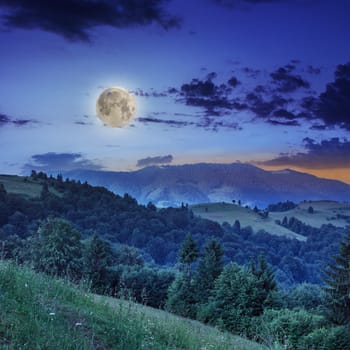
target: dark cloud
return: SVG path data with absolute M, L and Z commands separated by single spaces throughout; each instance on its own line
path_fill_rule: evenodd
M 12 122 L 11 118 L 6 115 L 2 114 L 0 114 L 0 126 L 5 126 L 3 125 L 11 124 Z
M 195 123 L 183 121 L 172 120 L 166 119 L 162 119 L 150 117 L 141 117 L 136 119 L 139 122 L 147 124 L 150 123 L 162 124 L 175 127 L 182 127 L 192 125 L 196 124 Z
M 325 91 L 319 96 L 318 101 L 314 101 L 314 105 L 317 105 L 315 113 L 317 117 L 321 118 L 327 126 L 338 125 L 350 131 L 350 62 L 343 65 L 338 65 L 335 72 L 335 80 L 327 85 Z
M 324 140 L 319 143 L 315 142 L 315 140 L 308 138 L 304 139 L 305 152 L 302 152 L 294 154 L 282 154 L 277 158 L 260 163 L 261 164 L 271 166 L 295 166 L 312 169 L 322 169 L 339 168 L 350 167 L 350 143 L 347 139 L 341 140 L 338 138 L 333 138 L 328 140 Z
M 301 124 L 297 121 L 296 120 L 290 121 L 277 120 L 273 119 L 268 119 L 267 122 L 272 125 L 277 126 L 300 126 Z
M 321 68 L 319 67 L 315 67 L 311 65 L 309 65 L 306 70 L 307 72 L 307 73 L 311 74 L 318 75 L 321 73 Z
M 131 92 L 136 96 L 143 97 L 164 97 L 168 96 L 168 92 L 159 92 L 155 91 L 152 89 L 149 91 L 145 91 L 142 89 L 138 89 L 134 91 Z
M 251 78 L 256 79 L 259 75 L 261 73 L 260 70 L 259 70 L 252 68 L 248 67 L 244 67 L 242 70 L 247 76 Z
M 75 121 L 74 124 L 79 125 L 85 126 L 88 125 L 92 125 L 92 123 L 81 121 Z
M 270 74 L 271 78 L 272 78 L 274 83 L 278 86 L 276 90 L 282 93 L 286 93 L 293 92 L 300 88 L 309 88 L 310 84 L 299 75 L 292 74 L 291 72 L 295 69 L 295 65 L 288 65 L 279 68 Z
M 313 130 L 317 130 L 322 131 L 327 129 L 327 126 L 323 124 L 315 124 L 313 125 L 312 125 L 310 129 Z
M 231 128 L 236 130 L 240 130 L 240 126 L 226 120 L 218 120 L 218 118 L 229 117 L 236 113 L 244 111 L 248 111 L 252 113 L 255 119 L 260 118 L 272 125 L 299 126 L 300 124 L 296 119 L 309 119 L 311 115 L 307 113 L 304 108 L 295 108 L 297 103 L 290 95 L 285 97 L 284 93 L 295 92 L 298 88 L 309 86 L 307 82 L 293 72 L 297 69 L 295 64 L 290 63 L 270 74 L 274 83 L 278 85 L 277 88 L 271 88 L 271 84 L 263 85 L 259 84 L 251 92 L 234 91 L 240 82 L 236 76 L 232 76 L 226 83 L 216 83 L 217 75 L 215 72 L 210 73 L 203 79 L 193 79 L 188 83 L 182 84 L 180 89 L 172 88 L 171 90 L 176 96 L 177 102 L 184 103 L 189 106 L 201 108 L 203 112 L 199 115 L 201 120 L 194 125 L 207 129 L 216 130 L 227 125 Z M 242 72 L 251 76 L 249 77 L 255 80 L 260 71 L 245 67 Z M 305 107 L 311 101 L 304 100 Z M 298 111 L 297 115 L 294 110 Z
M 50 153 L 38 154 L 31 156 L 33 163 L 29 163 L 24 166 L 24 170 L 27 171 L 34 170 L 50 172 L 51 171 L 67 171 L 77 169 L 100 170 L 101 166 L 98 165 L 91 161 L 84 158 L 81 153 L 62 153 L 48 152 Z
M 278 109 L 273 112 L 273 115 L 276 117 L 285 118 L 283 119 L 293 120 L 297 118 L 297 116 L 291 112 L 286 110 L 287 109 Z
M 278 109 L 284 106 L 288 103 L 288 100 L 278 95 L 269 96 L 269 99 L 267 100 L 261 95 L 254 92 L 246 94 L 245 101 L 248 106 L 249 111 L 250 110 L 258 117 L 266 118 L 272 116 L 276 109 Z
M 3 114 L 0 113 L 0 127 L 7 125 L 23 126 L 30 124 L 32 124 L 39 123 L 35 120 L 31 119 L 15 119 L 7 115 Z
M 234 88 L 241 84 L 241 82 L 234 76 L 232 76 L 228 81 L 228 85 Z
M 255 87 L 247 91 L 244 87 L 236 89 L 241 83 L 238 77 L 234 76 L 222 83 L 217 73 L 213 72 L 206 74 L 203 79 L 196 78 L 178 87 L 169 87 L 165 92 L 157 92 L 153 90 L 146 92 L 139 90 L 139 96 L 154 97 L 172 96 L 177 103 L 182 103 L 192 107 L 198 107 L 199 112 L 190 116 L 197 119 L 192 121 L 174 120 L 167 120 L 151 117 L 138 119 L 146 123 L 157 123 L 180 127 L 194 126 L 216 131 L 220 128 L 228 128 L 240 130 L 240 126 L 232 121 L 241 111 L 249 112 L 253 117 L 253 121 L 261 120 L 271 125 L 294 126 L 299 126 L 303 123 L 308 122 L 311 129 L 323 130 L 328 127 L 339 126 L 350 130 L 350 63 L 337 66 L 335 74 L 335 80 L 327 85 L 326 91 L 319 96 L 315 96 L 310 89 L 310 83 L 300 75 L 302 71 L 309 74 L 320 74 L 321 69 L 310 65 L 302 67 L 300 61 L 293 60 L 269 74 L 271 81 L 263 81 L 266 74 L 252 68 L 245 67 L 239 72 L 238 76 L 243 74 L 254 83 L 259 82 Z
M 91 37 L 91 30 L 99 26 L 108 26 L 119 28 L 151 24 L 156 23 L 165 29 L 179 25 L 179 19 L 171 16 L 167 13 L 164 8 L 166 0 L 101 0 L 99 1 L 87 0 L 0 0 L 0 6 L 5 10 L 1 18 L 4 25 L 8 28 L 33 29 L 38 29 L 60 35 L 69 40 L 76 41 L 89 41 Z
M 141 159 L 138 160 L 136 166 L 139 167 L 143 167 L 153 165 L 166 164 L 170 164 L 173 160 L 173 156 L 171 155 L 168 155 L 164 156 L 159 156 L 149 157 Z
M 218 131 L 219 128 L 232 129 L 237 131 L 242 129 L 237 122 L 224 121 L 222 120 L 218 121 L 214 118 L 217 116 L 208 117 L 210 116 L 202 116 L 199 120 L 195 122 L 189 121 L 183 121 L 168 119 L 163 119 L 151 117 L 146 117 L 138 118 L 137 121 L 147 124 L 153 123 L 163 125 L 174 127 L 185 127 L 190 126 L 205 129 L 209 131 Z M 192 117 L 196 117 L 196 116 L 185 114 L 178 114 L 179 116 Z
M 205 115 L 226 115 L 225 110 L 230 110 L 232 106 L 228 98 L 233 89 L 225 84 L 216 85 L 212 80 L 216 77 L 216 73 L 210 73 L 205 80 L 194 79 L 189 83 L 184 83 L 181 87 L 178 101 L 185 102 L 186 105 L 198 107 L 202 107 L 205 111 Z

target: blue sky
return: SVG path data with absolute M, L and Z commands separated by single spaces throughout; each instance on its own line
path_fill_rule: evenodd
M 88 0 L 0 0 L 0 42 L 2 46 L 0 60 L 0 173 L 23 174 L 34 168 L 47 171 L 80 168 L 111 170 L 131 170 L 150 164 L 180 164 L 196 162 L 250 162 L 268 169 L 291 168 L 350 182 L 350 47 L 348 43 L 350 4 L 347 0 L 172 0 L 168 1 L 156 0 L 104 0 L 99 2 Z M 129 126 L 122 128 L 108 128 L 96 117 L 95 104 L 99 93 L 111 86 L 121 86 L 135 94 L 137 102 L 137 115 Z

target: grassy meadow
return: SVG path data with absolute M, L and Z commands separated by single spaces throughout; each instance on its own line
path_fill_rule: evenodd
M 294 217 L 306 224 L 318 228 L 325 224 L 331 224 L 337 227 L 345 227 L 350 225 L 350 204 L 333 201 L 305 201 L 298 204 L 296 208 L 287 211 L 279 212 L 270 212 L 268 218 L 262 218 L 260 215 L 250 208 L 243 207 L 236 204 L 224 203 L 210 203 L 194 205 L 191 208 L 195 215 L 217 222 L 221 224 L 226 221 L 232 225 L 236 219 L 240 221 L 241 227 L 251 226 L 254 232 L 258 232 L 259 230 L 263 230 L 271 234 L 293 238 L 304 241 L 306 238 L 299 234 L 293 232 L 289 229 L 276 224 L 276 220 L 282 221 L 285 216 L 289 217 Z M 308 213 L 309 207 L 313 207 L 313 214 Z
M 30 177 L 26 177 L 13 175 L 0 175 L 0 181 L 4 186 L 6 191 L 9 193 L 17 194 L 27 198 L 36 198 L 40 197 L 43 187 L 43 183 L 39 180 L 35 180 Z M 52 187 L 49 187 L 49 191 L 57 196 L 63 195 L 57 191 Z
M 67 282 L 36 273 L 29 269 L 16 267 L 13 263 L 4 262 L 0 261 L 0 349 L 27 349 L 66 349 L 113 349 L 128 350 L 147 349 L 162 350 L 167 349 L 212 350 L 249 350 L 268 349 L 262 345 L 225 333 L 197 322 L 177 317 L 163 311 L 157 310 L 127 301 L 90 294 L 82 285 L 78 288 Z
M 251 226 L 254 232 L 258 232 L 259 230 L 263 230 L 271 234 L 288 237 L 289 238 L 295 238 L 301 241 L 306 240 L 303 236 L 295 233 L 286 228 L 276 224 L 275 219 L 270 217 L 266 218 L 262 218 L 259 214 L 255 212 L 250 208 L 243 207 L 235 204 L 223 203 L 210 203 L 206 204 L 193 205 L 191 208 L 194 214 L 207 219 L 220 223 L 227 222 L 234 225 L 235 220 L 239 220 L 241 227 Z

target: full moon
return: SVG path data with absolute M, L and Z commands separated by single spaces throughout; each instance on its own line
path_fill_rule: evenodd
M 112 87 L 103 91 L 98 98 L 96 104 L 96 113 L 103 123 L 110 127 L 122 127 L 128 125 L 135 115 L 136 111 L 136 102 L 135 97 L 126 90 L 122 88 L 118 87 Z

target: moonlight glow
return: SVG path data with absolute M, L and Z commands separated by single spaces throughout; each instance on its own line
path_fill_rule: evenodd
M 128 125 L 135 115 L 136 109 L 136 102 L 134 96 L 130 94 L 127 90 L 118 87 L 109 88 L 104 90 L 97 100 L 96 107 L 96 113 L 103 123 L 111 127 L 122 127 Z

